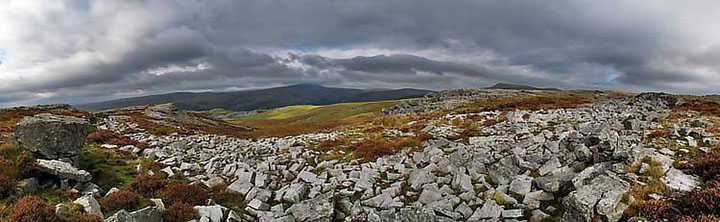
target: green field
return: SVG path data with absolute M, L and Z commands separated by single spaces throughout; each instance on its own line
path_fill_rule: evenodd
M 244 116 L 233 119 L 227 119 L 226 121 L 237 124 L 257 128 L 251 134 L 256 137 L 298 135 L 297 134 L 328 131 L 339 127 L 368 122 L 379 116 L 382 109 L 396 104 L 399 101 L 382 101 L 378 102 L 345 103 L 320 106 L 307 105 L 291 106 L 280 108 L 261 113 Z

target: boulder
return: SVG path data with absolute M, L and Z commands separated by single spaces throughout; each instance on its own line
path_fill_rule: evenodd
M 662 179 L 662 182 L 669 188 L 673 190 L 684 192 L 688 192 L 700 186 L 700 182 L 698 177 L 691 175 L 684 174 L 683 172 L 674 168 L 670 168 Z
M 23 118 L 16 126 L 15 131 L 15 136 L 20 147 L 35 154 L 37 158 L 56 160 L 60 160 L 71 164 L 78 167 L 78 159 L 83 147 L 84 142 L 87 136 L 89 127 L 89 123 L 82 119 L 75 117 L 54 115 L 50 114 L 38 114 L 38 115 Z
M 94 198 L 92 195 L 85 195 L 81 197 L 74 201 L 74 203 L 79 204 L 83 206 L 86 212 L 97 215 L 101 217 L 105 217 L 104 216 L 102 212 L 100 204 Z
M 119 211 L 113 215 L 107 218 L 104 222 L 136 222 L 135 218 L 129 213 L 128 212 L 124 210 L 121 210 Z
M 92 178 L 91 174 L 86 171 L 78 169 L 74 167 L 69 163 L 57 160 L 48 160 L 38 159 L 37 162 L 38 170 L 46 173 L 51 174 L 63 179 L 68 179 L 80 182 L 89 182 Z
M 618 178 L 605 175 L 601 175 L 591 181 L 591 183 L 577 190 L 572 192 L 562 201 L 566 211 L 563 216 L 564 221 L 605 221 L 614 222 L 620 219 L 627 205 L 621 201 L 622 197 L 629 189 L 629 184 Z
M 334 214 L 334 207 L 333 196 L 331 193 L 322 194 L 312 199 L 307 200 L 293 205 L 285 211 L 290 214 L 294 217 L 296 221 L 300 222 L 309 221 L 332 221 Z
M 482 207 L 478 207 L 468 220 L 469 221 L 478 221 L 482 219 L 489 219 L 498 218 L 502 215 L 503 210 L 502 206 L 499 206 L 495 201 L 489 200 L 491 201 L 485 201 L 484 205 Z
M 535 186 L 543 190 L 548 192 L 555 193 L 572 188 L 572 180 L 577 174 L 573 172 L 558 172 L 550 176 L 534 178 L 532 182 Z
M 437 179 L 436 178 L 429 170 L 423 169 L 419 169 L 411 172 L 408 179 L 408 183 L 409 183 L 411 188 L 415 190 L 419 190 L 424 184 L 433 182 Z
M 136 222 L 151 222 L 162 221 L 162 213 L 156 208 L 158 207 L 152 207 L 150 206 L 130 213 L 133 218 L 134 218 Z
M 225 208 L 219 205 L 216 205 L 212 206 L 195 206 L 194 208 L 198 213 L 200 217 L 200 221 L 217 222 L 224 222 L 225 216 L 225 211 L 227 211 L 227 208 Z

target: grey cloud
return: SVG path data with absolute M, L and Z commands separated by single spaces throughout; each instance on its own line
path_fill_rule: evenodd
M 713 1 L 695 1 L 680 3 L 667 0 L 648 2 L 612 0 L 608 1 L 478 1 L 470 0 L 448 1 L 414 0 L 327 1 L 297 0 L 260 1 L 253 0 L 183 1 L 88 1 L 76 0 L 56 1 L 52 4 L 42 1 L 13 0 L 0 10 L 0 31 L 13 34 L 0 37 L 0 51 L 5 51 L 0 69 L 0 91 L 0 103 L 11 104 L 46 102 L 82 102 L 133 95 L 186 90 L 226 90 L 311 82 L 337 86 L 450 88 L 484 86 L 499 82 L 505 82 L 567 88 L 609 88 L 625 90 L 655 90 L 696 93 L 716 93 L 720 85 L 720 67 L 717 63 L 720 46 L 718 39 L 720 3 Z M 207 64 L 207 69 L 195 71 L 181 70 L 153 76 L 149 71 L 169 67 L 192 67 Z M 335 58 L 322 52 L 327 49 L 357 50 L 359 54 Z M 386 50 L 375 54 L 361 54 L 372 49 Z M 24 7 L 14 1 L 31 2 Z M 476 52 L 488 52 L 487 56 L 477 56 Z

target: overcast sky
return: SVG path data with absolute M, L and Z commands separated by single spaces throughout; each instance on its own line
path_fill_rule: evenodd
M 481 87 L 503 82 L 549 87 L 607 89 L 630 91 L 660 91 L 703 94 L 720 93 L 720 1 L 634 0 L 465 1 L 405 0 L 264 0 L 252 1 L 230 0 L 96 0 L 4 0 L 0 5 L 0 107 L 41 103 L 81 103 L 117 98 L 177 91 L 234 90 L 270 87 L 298 83 L 315 83 L 331 86 L 366 88 L 397 88 L 410 87 L 434 89 Z

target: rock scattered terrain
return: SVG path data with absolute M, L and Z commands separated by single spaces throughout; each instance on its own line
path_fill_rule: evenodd
M 105 144 L 104 148 L 131 153 L 163 164 L 162 173 L 169 175 L 184 175 L 191 183 L 211 187 L 225 186 L 225 191 L 243 195 L 245 204 L 244 212 L 238 212 L 210 201 L 205 205 L 194 206 L 201 217 L 196 221 L 486 221 L 600 221 L 641 220 L 641 216 L 626 213 L 634 201 L 636 188 L 646 186 L 654 180 L 674 194 L 689 192 L 702 186 L 701 178 L 676 168 L 689 153 L 705 153 L 718 144 L 719 137 L 706 129 L 719 127 L 695 113 L 687 111 L 681 119 L 675 116 L 671 107 L 683 101 L 671 95 L 650 93 L 621 97 L 598 93 L 593 102 L 570 108 L 450 113 L 426 120 L 421 130 L 405 132 L 385 128 L 381 135 L 390 138 L 414 137 L 423 134 L 425 138 L 418 147 L 401 149 L 393 154 L 370 159 L 330 158 L 333 151 L 317 149 L 319 143 L 351 137 L 362 137 L 363 133 L 351 130 L 273 138 L 244 139 L 208 133 L 155 135 L 142 128 L 129 116 L 119 112 L 108 114 L 94 125 L 99 129 L 117 132 L 148 146 L 120 146 Z M 447 110 L 481 99 L 498 99 L 526 96 L 535 92 L 511 90 L 452 90 L 430 94 L 422 99 L 410 100 L 384 111 L 387 116 L 412 115 L 429 111 Z M 120 211 L 107 217 L 106 221 L 156 221 L 163 207 L 162 202 L 134 212 Z M 81 170 L 44 160 L 37 160 L 42 169 L 59 177 L 76 181 L 80 184 L 89 180 Z M 76 200 L 90 213 L 103 215 L 93 198 L 93 191 Z M 142 110 L 161 123 L 173 108 L 160 106 Z M 467 124 L 480 126 L 481 133 L 468 134 Z M 662 140 L 652 139 L 652 133 L 661 130 L 667 131 Z M 665 192 L 650 193 L 657 199 L 669 199 Z M 410 127 L 418 122 L 412 121 L 401 124 Z M 83 132 L 66 125 L 65 130 Z M 19 133 L 26 123 L 18 124 Z M 52 118 L 48 116 L 37 116 L 33 118 Z M 42 152 L 43 156 L 55 157 Z

